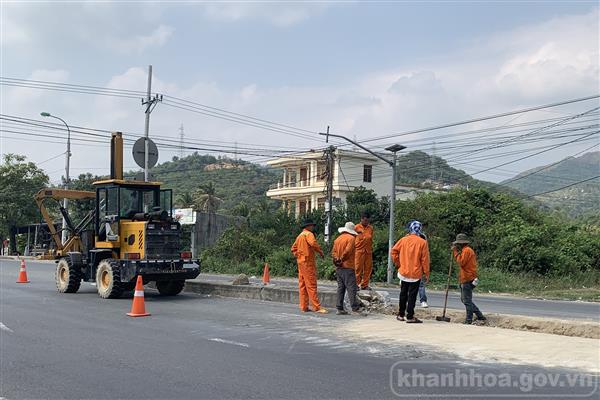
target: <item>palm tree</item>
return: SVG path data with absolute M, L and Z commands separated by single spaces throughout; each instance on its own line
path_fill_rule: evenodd
M 180 208 L 193 208 L 194 204 L 194 198 L 190 192 L 188 191 L 184 191 L 186 192 L 181 193 L 177 196 L 176 203 Z
M 193 195 L 194 204 L 194 208 L 198 210 L 204 211 L 210 213 L 215 213 L 222 203 L 223 201 L 222 199 L 216 196 L 216 190 L 212 182 L 207 183 L 209 184 L 201 185 L 199 188 Z

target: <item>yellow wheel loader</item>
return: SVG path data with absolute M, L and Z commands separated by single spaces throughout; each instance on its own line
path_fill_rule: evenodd
M 121 132 L 112 133 L 111 146 L 111 179 L 94 182 L 95 191 L 80 191 L 50 188 L 41 190 L 36 194 L 35 199 L 54 239 L 56 249 L 42 258 L 57 260 L 55 279 L 58 291 L 62 293 L 73 293 L 78 291 L 81 281 L 95 282 L 99 295 L 103 298 L 117 298 L 125 291 L 134 289 L 137 275 L 141 275 L 145 284 L 154 281 L 161 295 L 177 295 L 183 290 L 186 279 L 194 279 L 200 274 L 199 260 L 192 260 L 191 252 L 179 252 L 182 233 L 181 225 L 172 218 L 172 190 L 161 190 L 159 182 L 128 181 L 123 179 L 123 141 Z M 60 211 L 65 220 L 70 237 L 65 243 L 61 242 L 60 233 L 55 228 L 45 203 L 50 199 L 59 202 L 64 198 L 76 200 L 95 199 L 95 207 L 75 226 L 66 210 L 60 205 Z M 87 234 L 88 240 L 81 240 Z

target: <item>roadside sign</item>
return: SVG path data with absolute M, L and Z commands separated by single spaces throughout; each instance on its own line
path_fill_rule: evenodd
M 145 141 L 148 140 L 148 168 L 151 168 L 155 166 L 158 160 L 158 149 L 155 143 L 151 139 L 142 137 L 137 140 L 134 145 L 132 151 L 133 157 L 137 165 L 141 167 L 141 168 L 145 168 Z
M 173 217 L 182 225 L 192 225 L 196 223 L 196 214 L 192 208 L 185 208 L 183 209 L 174 209 L 172 213 Z

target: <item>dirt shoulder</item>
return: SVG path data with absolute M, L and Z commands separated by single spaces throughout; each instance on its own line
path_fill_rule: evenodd
M 369 340 L 400 344 L 424 345 L 436 348 L 443 352 L 455 354 L 459 357 L 467 360 L 521 364 L 542 365 L 546 367 L 562 367 L 600 373 L 600 341 L 596 339 L 574 337 L 510 330 L 492 327 L 452 324 L 428 320 L 421 324 L 408 324 L 396 321 L 393 316 L 371 315 L 362 319 L 350 319 L 344 324 L 340 324 L 337 328 L 339 334 L 350 339 Z

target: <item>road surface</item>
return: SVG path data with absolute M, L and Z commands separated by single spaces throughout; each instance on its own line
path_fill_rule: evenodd
M 336 334 L 336 326 L 344 323 L 344 316 L 301 314 L 295 305 L 204 297 L 185 293 L 174 298 L 164 298 L 146 289 L 146 309 L 153 315 L 145 318 L 131 318 L 124 315 L 131 308 L 131 294 L 115 300 L 100 300 L 93 285 L 84 282 L 78 294 L 58 294 L 54 286 L 52 265 L 33 262 L 26 264 L 31 284 L 16 284 L 17 262 L 0 260 L 0 397 L 8 400 L 29 398 L 42 399 L 118 398 L 129 399 L 330 398 L 357 399 L 414 397 L 424 392 L 422 387 L 407 386 L 403 376 L 397 374 L 399 366 L 418 366 L 423 373 L 439 375 L 457 368 L 474 368 L 478 373 L 493 376 L 504 374 L 517 379 L 523 375 L 574 372 L 540 367 L 471 362 L 416 346 L 397 346 L 375 342 L 363 343 L 341 340 Z M 526 393 L 521 389 L 504 389 L 497 387 L 436 387 L 428 387 L 428 394 L 467 394 L 480 398 L 493 393 Z M 568 394 L 585 394 L 593 390 L 589 386 L 569 388 Z M 552 387 L 539 387 L 536 394 L 557 393 Z

